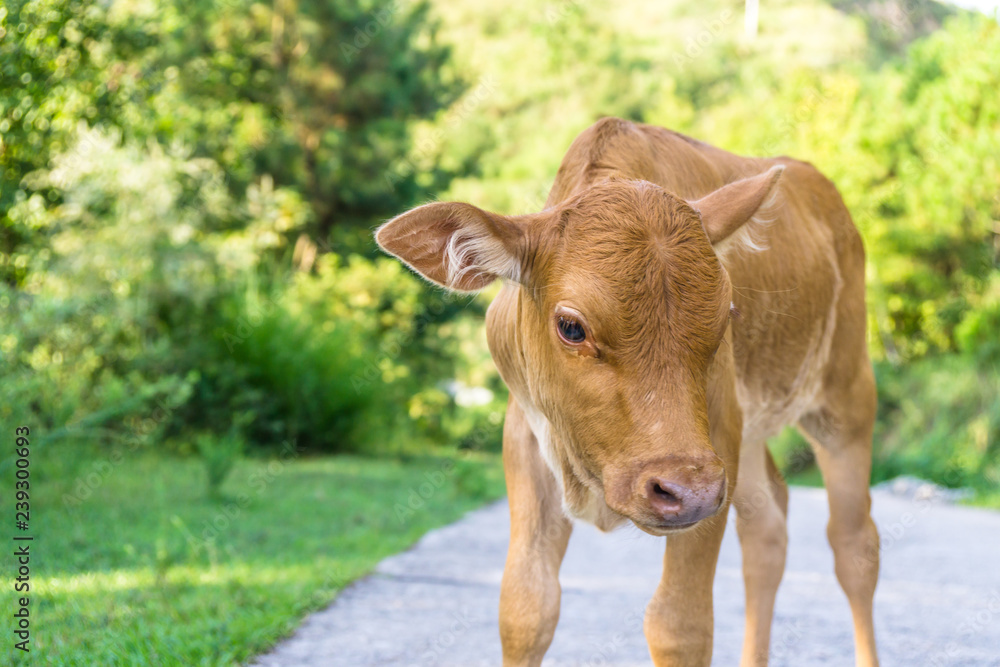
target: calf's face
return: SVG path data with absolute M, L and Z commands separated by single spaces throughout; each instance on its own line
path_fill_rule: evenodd
M 614 179 L 598 183 L 560 205 L 537 214 L 512 218 L 489 213 L 465 204 L 439 203 L 425 205 L 393 219 L 377 231 L 378 244 L 432 281 L 459 292 L 480 289 L 500 276 L 509 282 L 489 310 L 489 340 L 497 367 L 531 424 L 546 461 L 563 488 L 564 505 L 571 514 L 613 526 L 606 516 L 630 518 L 641 530 L 660 535 L 688 528 L 717 512 L 726 499 L 726 469 L 709 440 L 707 388 L 711 363 L 723 340 L 729 320 L 732 293 L 729 279 L 713 248 L 750 220 L 781 176 L 779 169 L 729 185 L 698 201 L 688 203 L 647 182 Z

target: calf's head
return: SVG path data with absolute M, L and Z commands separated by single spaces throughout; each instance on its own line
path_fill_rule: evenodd
M 418 207 L 384 224 L 375 235 L 379 244 L 431 281 L 456 291 L 475 291 L 502 277 L 507 283 L 489 310 L 488 333 L 493 359 L 537 436 L 544 458 L 563 487 L 564 505 L 570 513 L 609 527 L 624 516 L 648 533 L 665 534 L 687 528 L 716 513 L 724 503 L 727 485 L 726 470 L 710 441 L 707 396 L 711 366 L 727 329 L 731 307 L 731 283 L 714 247 L 734 235 L 756 212 L 776 185 L 782 169 L 776 169 L 726 186 L 695 202 L 685 201 L 648 182 L 614 178 L 594 184 L 571 199 L 537 214 L 509 217 L 487 212 L 464 203 L 433 203 Z

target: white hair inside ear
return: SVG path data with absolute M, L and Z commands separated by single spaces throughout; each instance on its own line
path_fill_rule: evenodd
M 521 277 L 521 265 L 501 241 L 482 225 L 473 223 L 458 229 L 451 235 L 446 247 L 448 287 L 453 287 L 464 284 L 488 284 L 488 276 L 497 277 L 517 282 Z
M 723 257 L 737 247 L 753 251 L 760 251 L 767 248 L 766 226 L 776 218 L 776 208 L 779 204 L 779 181 L 786 166 L 778 164 L 762 173 L 727 184 L 690 204 L 700 215 L 705 232 L 719 256 Z
M 776 220 L 779 206 L 779 190 L 776 186 L 771 191 L 768 197 L 749 220 L 728 237 L 714 245 L 717 254 L 721 257 L 726 257 L 732 252 L 760 252 L 769 249 L 767 228 Z
M 376 231 L 376 240 L 385 251 L 397 257 L 429 281 L 451 290 L 463 292 L 474 292 L 482 289 L 498 278 L 519 281 L 523 278 L 521 260 L 524 255 L 524 232 L 510 217 L 486 212 L 468 204 L 449 202 L 436 202 L 415 208 L 387 222 Z

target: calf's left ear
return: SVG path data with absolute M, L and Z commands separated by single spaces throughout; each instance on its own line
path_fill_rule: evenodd
M 376 241 L 383 250 L 399 259 L 430 281 L 454 291 L 468 292 L 480 290 L 498 278 L 521 281 L 524 254 L 524 229 L 508 217 L 488 212 L 465 203 L 437 202 L 418 207 L 400 215 L 381 226 L 375 233 Z
M 700 199 L 689 203 L 701 216 L 703 225 L 711 243 L 717 244 L 729 237 L 752 218 L 775 190 L 785 167 L 778 164 L 762 174 L 730 183 Z

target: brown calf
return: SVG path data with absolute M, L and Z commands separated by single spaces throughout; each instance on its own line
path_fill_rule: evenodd
M 831 511 L 828 536 L 835 555 L 835 570 L 853 612 L 857 665 L 877 665 L 871 606 L 878 573 L 878 535 L 869 514 L 870 450 L 876 392 L 865 340 L 864 253 L 861 240 L 835 187 L 812 166 L 789 158 L 745 159 L 667 130 L 606 118 L 579 135 L 564 159 L 543 212 L 510 218 L 458 203 L 428 203 L 393 219 L 377 231 L 378 244 L 430 280 L 452 290 L 473 291 L 503 277 L 505 285 L 487 312 L 489 347 L 511 394 L 504 433 L 504 462 L 513 525 L 501 592 L 500 624 L 505 667 L 539 665 L 553 637 L 560 606 L 559 569 L 571 531 L 571 516 L 608 530 L 628 519 L 647 533 L 667 536 L 663 578 L 645 614 L 645 632 L 655 665 L 709 665 L 712 651 L 712 583 L 728 507 L 734 504 L 743 555 L 747 615 L 742 665 L 766 665 L 774 600 L 785 566 L 787 491 L 765 445 L 786 424 L 796 424 L 812 444 L 827 487 Z

